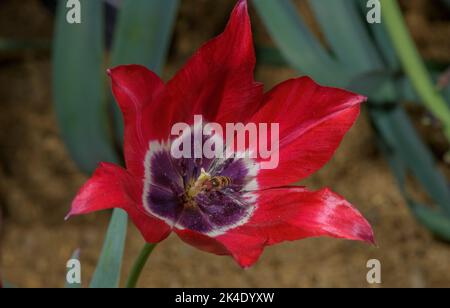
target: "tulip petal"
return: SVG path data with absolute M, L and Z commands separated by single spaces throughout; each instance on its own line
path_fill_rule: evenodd
M 198 232 L 186 229 L 182 230 L 176 229 L 174 231 L 179 237 L 182 240 L 186 243 L 197 248 L 206 252 L 212 253 L 218 255 L 229 255 L 229 251 L 219 242 L 213 238 L 205 235 Z
M 347 201 L 341 196 L 328 189 L 313 192 L 301 187 L 294 187 L 265 190 L 261 192 L 258 202 L 258 208 L 249 222 L 244 228 L 246 233 L 264 237 L 267 245 L 272 245 L 280 242 L 297 240 L 305 238 L 325 236 L 358 241 L 374 244 L 374 236 L 372 228 L 366 219 Z
M 264 106 L 251 118 L 250 123 L 279 123 L 280 127 L 279 138 L 279 163 L 277 168 L 261 170 L 258 176 L 259 189 L 289 185 L 307 177 L 322 167 L 330 160 L 347 132 L 355 122 L 360 112 L 360 105 L 366 98 L 340 89 L 320 86 L 307 77 L 290 80 L 279 85 L 265 95 Z
M 115 208 L 121 208 L 127 212 L 147 242 L 154 243 L 160 242 L 170 234 L 171 229 L 166 223 L 145 213 L 139 201 L 141 188 L 142 184 L 138 181 L 124 169 L 113 164 L 106 163 L 102 163 L 97 169 L 94 174 L 80 190 L 73 202 L 71 210 L 66 218 L 76 215 L 86 214 L 97 211 Z
M 247 224 L 233 230 L 229 233 L 215 238 L 228 249 L 239 264 L 244 267 L 252 266 L 258 259 L 264 247 L 286 241 L 291 241 L 314 237 L 326 236 L 336 238 L 361 241 L 373 244 L 374 240 L 373 230 L 365 218 L 343 198 L 326 188 L 315 193 L 302 188 L 285 188 L 269 190 L 261 192 L 258 209 Z
M 298 187 L 263 190 L 259 198 L 257 210 L 246 225 L 233 229 L 222 235 L 212 238 L 195 232 L 184 230 L 175 231 L 182 240 L 202 250 L 219 255 L 231 255 L 241 267 L 245 268 L 253 265 L 258 259 L 266 246 L 275 244 L 285 241 L 291 241 L 313 237 L 325 236 L 374 243 L 374 236 L 371 226 L 364 217 L 343 198 L 327 189 L 314 192 Z
M 164 88 L 164 84 L 158 76 L 143 66 L 135 65 L 118 66 L 108 71 L 112 81 L 112 88 L 114 95 L 123 114 L 125 131 L 124 132 L 124 153 L 127 169 L 133 174 L 138 177 L 143 178 L 144 172 L 144 163 L 145 153 L 148 149 L 150 139 L 165 138 L 170 133 L 161 128 L 169 127 L 169 120 L 165 117 L 171 113 L 166 112 L 159 102 L 158 97 Z
M 255 112 L 262 102 L 263 94 L 263 86 L 255 82 L 253 75 L 256 60 L 254 51 L 250 19 L 248 14 L 246 1 L 239 1 L 233 11 L 228 25 L 222 34 L 203 45 L 167 85 L 166 92 L 166 104 L 176 106 L 176 116 L 177 122 L 191 123 L 194 115 L 203 115 L 207 121 L 223 124 L 227 122 L 242 122 Z
M 221 256 L 226 255 L 232 256 L 239 265 L 243 268 L 249 267 L 255 263 L 264 250 L 265 244 L 264 240 L 262 237 L 250 235 L 232 230 L 223 235 L 215 238 L 207 236 L 197 232 L 188 230 L 175 230 L 176 233 L 184 242 L 201 250 Z

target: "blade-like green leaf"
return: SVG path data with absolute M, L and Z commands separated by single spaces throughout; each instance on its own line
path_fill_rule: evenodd
M 126 63 L 141 64 L 158 73 L 162 70 L 167 54 L 177 13 L 179 0 L 124 0 L 119 15 L 118 23 L 112 54 L 112 65 L 118 65 Z
M 442 239 L 450 242 L 450 219 L 438 211 L 416 203 L 410 199 L 409 204 L 411 209 L 416 218 L 434 234 L 438 237 Z
M 122 261 L 126 236 L 126 230 L 128 218 L 127 214 L 122 209 L 115 209 L 112 216 L 111 220 L 104 243 L 101 255 L 92 279 L 90 284 L 90 288 L 116 288 L 119 286 Z
M 398 91 L 395 86 L 395 80 L 392 75 L 387 71 L 379 70 L 381 71 L 373 71 L 365 73 L 360 74 L 346 87 L 350 90 L 368 96 L 372 103 L 382 103 L 386 101 L 390 101 L 394 100 L 398 98 Z
M 384 66 L 371 39 L 360 14 L 355 2 L 347 0 L 309 0 L 309 3 L 314 12 L 316 17 L 319 22 L 328 42 L 332 48 L 333 52 L 341 63 L 350 68 L 355 75 L 375 71 L 380 71 L 384 69 Z
M 317 40 L 297 13 L 297 10 L 290 0 L 279 0 L 275 1 L 259 0 L 255 0 L 254 4 L 257 10 L 268 30 L 272 38 L 278 46 L 285 57 L 292 67 L 303 73 L 306 73 L 318 81 L 324 84 L 338 86 L 343 86 L 347 84 L 351 77 L 351 71 L 346 67 L 340 64 L 334 59 L 330 55 Z
M 396 136 L 386 129 L 378 129 L 385 125 L 387 125 L 380 121 L 380 117 L 382 118 L 386 115 L 371 112 L 372 117 L 378 130 L 379 143 L 389 163 L 398 182 L 401 191 L 411 211 L 418 221 L 426 227 L 433 233 L 440 238 L 445 240 L 450 241 L 450 219 L 448 215 L 445 215 L 440 208 L 433 209 L 428 206 L 419 203 L 411 197 L 406 188 L 406 176 L 408 168 L 402 156 L 394 147 Z
M 114 40 L 114 44 L 112 54 L 112 65 L 129 64 L 140 64 L 145 66 L 159 74 L 161 73 L 167 54 L 177 13 L 179 0 L 124 0 L 119 15 L 118 25 Z M 119 142 L 122 144 L 123 127 L 122 116 L 115 103 L 116 132 L 119 137 Z
M 421 56 L 418 50 L 405 21 L 399 4 L 397 0 L 384 0 L 380 3 L 383 15 L 383 22 L 390 37 L 393 45 L 398 55 L 404 70 L 410 79 L 425 106 L 432 112 L 434 116 L 440 120 L 443 126 L 444 133 L 450 142 L 450 110 L 445 101 L 436 88 Z
M 258 64 L 277 66 L 288 66 L 288 64 L 284 57 L 278 49 L 273 47 L 260 46 L 256 46 L 256 55 Z
M 398 132 L 395 132 L 391 125 L 393 120 L 398 120 L 402 121 L 403 116 L 388 115 L 388 113 L 403 113 L 399 106 L 397 110 L 375 111 L 369 112 L 372 118 L 378 133 L 378 139 L 380 147 L 385 155 L 394 174 L 398 182 L 399 187 L 411 211 L 418 221 L 426 227 L 433 233 L 440 238 L 445 240 L 450 241 L 450 216 L 445 214 L 442 207 L 438 207 L 437 209 L 433 209 L 428 206 L 419 203 L 411 196 L 406 188 L 406 178 L 409 166 L 407 164 L 403 153 L 400 152 L 396 146 L 398 136 Z M 420 166 L 422 162 L 415 162 Z M 421 168 L 427 168 L 427 166 L 421 166 Z
M 372 110 L 371 114 L 377 129 L 389 148 L 388 159 L 393 159 L 397 165 L 399 161 L 402 161 L 406 167 L 402 174 L 397 171 L 396 176 L 400 186 L 404 191 L 406 173 L 409 169 L 425 189 L 437 205 L 450 217 L 450 192 L 448 186 L 447 180 L 439 170 L 428 148 L 421 141 L 406 114 L 400 107 L 389 110 Z M 390 166 L 397 168 L 394 163 Z
M 356 88 L 363 92 L 380 92 L 374 97 L 378 104 L 372 104 L 370 110 L 374 125 L 378 132 L 380 144 L 384 150 L 403 193 L 415 215 L 434 232 L 444 238 L 449 238 L 448 219 L 450 215 L 450 194 L 447 181 L 439 170 L 430 152 L 421 141 L 403 109 L 396 104 L 385 104 L 404 92 L 411 93 L 407 83 L 396 78 L 391 69 L 383 70 L 383 64 L 394 65 L 398 69 L 398 63 L 385 33 L 378 29 L 373 32 L 378 45 L 381 40 L 385 46 L 380 47 L 371 42 L 369 34 L 362 29 L 366 29 L 357 13 L 356 2 L 315 0 L 310 2 L 317 15 L 328 40 L 339 60 L 348 65 L 357 62 L 359 67 L 365 67 L 364 74 L 358 74 L 359 83 L 350 82 L 354 76 L 346 71 L 340 76 L 335 73 L 336 67 L 340 67 L 320 46 L 296 14 L 296 10 L 288 0 L 276 1 L 255 0 L 256 7 L 273 38 L 288 61 L 294 68 L 304 73 L 310 74 L 321 82 L 332 79 L 332 85 Z M 439 208 L 440 210 L 434 211 L 423 206 L 416 208 L 417 204 L 408 195 L 406 189 L 406 176 L 411 171 Z M 383 53 L 384 63 L 376 52 L 376 47 Z M 401 83 L 401 91 L 397 91 L 397 85 Z M 339 21 L 335 16 L 344 17 Z M 376 57 L 374 63 L 372 57 Z M 446 217 L 439 213 L 445 213 Z
M 420 103 L 420 99 L 410 81 L 406 76 L 398 76 L 394 73 L 389 73 L 389 71 L 384 70 L 379 72 L 375 71 L 364 74 L 358 76 L 358 80 L 352 82 L 352 83 L 349 87 L 352 91 L 365 94 L 365 95 L 370 97 L 371 102 L 378 104 L 388 101 L 406 101 L 412 103 Z M 289 65 L 279 50 L 272 47 L 265 47 L 259 46 L 256 50 L 259 64 L 278 66 L 287 66 Z M 450 108 L 450 86 L 447 86 L 442 92 Z M 435 67 L 430 66 L 429 69 L 430 70 L 434 80 L 437 80 L 439 76 Z
M 82 18 L 82 24 L 69 24 L 66 19 L 67 9 L 65 0 L 59 0 L 53 51 L 53 78 L 54 100 L 58 119 L 62 135 L 74 160 L 82 170 L 89 173 L 93 171 L 99 161 L 117 161 L 116 155 L 111 144 L 111 136 L 108 126 L 104 90 L 103 47 L 103 5 L 101 1 L 81 0 Z
M 67 281 L 67 277 L 66 280 L 65 288 L 80 288 L 82 287 L 80 283 L 75 283 L 71 284 Z M 71 260 L 80 260 L 80 250 L 78 249 L 76 250 L 75 250 L 71 257 Z
M 155 0 L 125 0 L 123 2 L 119 18 L 112 57 L 113 65 L 134 63 L 145 65 L 153 69 L 157 72 L 161 70 L 167 54 L 178 5 L 178 0 L 159 1 Z M 117 287 L 119 284 L 121 267 L 125 242 L 127 223 L 127 215 L 120 210 L 115 210 L 111 220 L 98 266 L 92 279 L 90 287 L 94 288 L 105 287 Z M 122 118 L 117 109 L 115 113 L 118 136 L 122 136 L 123 127 Z
M 401 68 L 399 60 L 387 32 L 382 23 L 381 24 L 373 23 L 374 24 L 365 23 L 365 25 L 372 34 L 375 44 L 374 48 L 378 50 L 380 54 L 383 58 L 384 62 L 391 71 L 397 71 Z M 367 14 L 368 10 L 368 0 L 353 0 L 359 8 L 361 16 Z

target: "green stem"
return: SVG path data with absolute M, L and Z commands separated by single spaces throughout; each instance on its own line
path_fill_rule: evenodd
M 140 254 L 136 260 L 130 273 L 126 284 L 126 288 L 135 288 L 136 286 L 142 271 L 149 257 L 156 246 L 156 244 L 152 244 L 146 243 L 142 249 L 140 253 Z
M 381 4 L 382 8 L 383 19 L 392 41 L 406 73 L 410 79 L 416 91 L 427 107 L 442 123 L 444 127 L 444 133 L 450 142 L 450 111 L 445 101 L 440 95 L 431 78 L 412 38 L 406 24 L 399 6 L 397 0 L 383 0 Z

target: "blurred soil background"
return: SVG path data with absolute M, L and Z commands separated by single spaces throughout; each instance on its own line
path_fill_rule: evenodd
M 322 170 L 305 183 L 313 188 L 328 186 L 343 195 L 360 209 L 373 225 L 379 247 L 371 247 L 358 243 L 328 239 L 312 239 L 268 248 L 257 265 L 247 270 L 242 270 L 229 258 L 206 254 L 184 244 L 174 235 L 157 247 L 142 277 L 140 285 L 148 287 L 366 287 L 366 262 L 374 257 L 382 262 L 382 287 L 450 287 L 450 245 L 437 240 L 415 221 L 409 213 L 386 163 L 377 148 L 367 115 L 363 114 L 342 145 L 333 160 Z M 83 284 L 87 285 L 95 266 L 110 216 L 108 212 L 74 218 L 67 222 L 63 219 L 77 190 L 88 177 L 79 172 L 69 156 L 60 137 L 52 104 L 51 89 L 51 55 L 49 49 L 0 54 L 0 155 L 1 265 L 2 276 L 14 285 L 22 287 L 63 287 L 65 279 L 65 264 L 75 249 L 80 247 L 83 273 Z M 219 33 L 223 28 L 235 1 L 227 0 L 182 0 L 174 38 L 164 79 L 168 79 L 204 41 Z M 402 1 L 408 21 L 424 57 L 428 60 L 450 63 L 450 21 L 435 1 L 421 0 Z M 0 5 L 0 37 L 51 40 L 53 16 L 38 0 L 1 0 Z M 293 70 L 260 65 L 256 71 L 257 80 L 264 82 L 267 90 L 278 82 L 297 75 Z M 123 270 L 126 274 L 144 242 L 134 226 L 130 224 Z M 253 27 L 258 45 L 271 42 L 252 9 Z M 304 11 L 308 9 L 303 1 L 296 1 Z

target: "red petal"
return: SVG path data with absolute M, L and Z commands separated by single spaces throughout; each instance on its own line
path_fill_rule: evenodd
M 164 84 L 158 76 L 144 67 L 136 65 L 128 65 L 114 68 L 108 71 L 112 81 L 112 90 L 123 114 L 125 126 L 124 137 L 124 152 L 127 168 L 130 172 L 140 178 L 144 176 L 144 165 L 145 153 L 148 149 L 150 139 L 156 139 L 162 135 L 165 139 L 168 135 L 169 120 L 165 117 L 171 113 L 164 111 L 158 98 L 164 88 Z
M 258 208 L 248 224 L 242 227 L 241 232 L 264 237 L 267 244 L 271 245 L 288 240 L 296 240 L 311 237 L 327 236 L 337 238 L 362 241 L 374 244 L 373 230 L 365 218 L 347 201 L 342 197 L 328 189 L 313 192 L 300 188 L 284 188 L 268 190 L 261 192 L 258 201 Z
M 177 122 L 193 123 L 193 115 L 202 115 L 209 121 L 214 121 L 222 124 L 228 122 L 241 122 L 255 112 L 261 103 L 263 96 L 263 90 L 262 85 L 255 82 L 253 76 L 255 64 L 255 58 L 250 20 L 248 14 L 246 1 L 239 1 L 233 11 L 229 22 L 224 32 L 220 35 L 202 46 L 188 62 L 167 85 L 167 104 L 176 106 Z
M 258 208 L 247 224 L 229 231 L 225 234 L 213 238 L 194 232 L 185 230 L 176 232 L 182 240 L 202 250 L 220 255 L 231 255 L 239 265 L 245 268 L 254 264 L 263 252 L 265 246 L 287 241 L 297 240 L 312 237 L 326 236 L 374 243 L 374 238 L 372 228 L 365 218 L 343 198 L 327 189 L 316 192 L 310 192 L 303 188 L 285 188 L 262 191 L 259 198 Z
M 257 234 L 253 234 L 245 232 L 241 232 L 246 229 L 244 229 L 242 227 L 231 231 L 227 233 L 216 238 L 216 240 L 226 247 L 230 254 L 234 259 L 242 268 L 246 268 L 250 267 L 257 262 L 263 251 L 266 244 L 265 239 Z
M 195 247 L 201 250 L 218 255 L 229 255 L 228 250 L 219 242 L 213 238 L 207 236 L 197 232 L 189 230 L 182 230 L 174 229 L 175 233 L 186 243 Z
M 258 180 L 261 189 L 288 185 L 307 177 L 322 167 L 328 162 L 341 142 L 344 136 L 354 123 L 360 113 L 360 104 L 365 101 L 365 97 L 339 89 L 319 86 L 309 78 L 305 77 L 286 81 L 265 95 L 265 105 L 252 118 L 249 122 L 260 123 L 279 123 L 280 127 L 279 144 L 279 166 L 275 169 L 261 170 Z
M 246 268 L 254 264 L 261 254 L 265 246 L 264 239 L 258 236 L 249 235 L 231 230 L 228 233 L 215 238 L 211 237 L 189 230 L 175 230 L 178 236 L 186 243 L 204 251 L 218 255 L 231 255 L 241 267 Z
M 362 215 L 340 196 L 326 189 L 316 192 L 310 192 L 301 188 L 267 190 L 261 193 L 258 208 L 248 223 L 216 238 L 218 242 L 224 245 L 237 262 L 243 267 L 248 267 L 254 264 L 260 256 L 265 246 L 287 241 L 291 241 L 314 237 L 326 236 L 374 243 L 374 238 L 372 228 Z
M 170 228 L 166 223 L 154 217 L 147 215 L 140 203 L 140 197 L 142 189 L 141 181 L 138 181 L 124 169 L 115 165 L 107 163 L 102 163 L 97 169 L 94 174 L 80 190 L 73 202 L 71 210 L 67 217 L 89 213 L 97 211 L 115 208 L 121 208 L 127 212 L 144 237 L 147 242 L 154 243 L 159 242 L 166 238 L 170 233 Z

